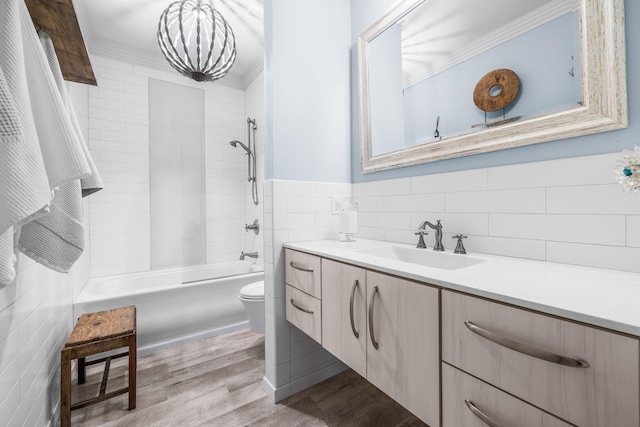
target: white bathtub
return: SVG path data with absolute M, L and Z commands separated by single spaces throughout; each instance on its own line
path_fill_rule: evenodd
M 246 313 L 238 297 L 240 289 L 246 284 L 264 279 L 262 268 L 244 261 L 233 262 L 175 269 L 97 278 L 91 279 L 73 303 L 74 319 L 84 313 L 98 311 L 130 305 L 137 306 L 137 328 L 138 350 L 141 354 L 216 335 L 239 328 L 248 326 Z

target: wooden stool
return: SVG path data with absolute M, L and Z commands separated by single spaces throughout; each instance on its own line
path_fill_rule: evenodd
M 83 314 L 79 319 L 61 353 L 61 427 L 70 426 L 71 418 L 71 411 L 80 408 L 129 392 L 128 410 L 136 408 L 136 372 L 137 362 L 136 353 L 137 349 L 136 338 L 136 306 L 129 306 L 120 308 L 87 314 Z M 70 364 L 72 359 L 78 359 L 78 384 L 85 383 L 85 366 L 105 361 L 105 367 L 98 397 L 71 404 L 71 368 Z M 129 381 L 127 387 L 105 394 L 111 359 L 122 357 L 129 355 Z M 121 348 L 128 347 L 128 351 L 117 355 L 85 362 L 87 356 Z

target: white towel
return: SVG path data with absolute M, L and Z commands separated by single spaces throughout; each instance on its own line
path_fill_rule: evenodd
M 25 3 L 15 0 L 2 0 L 0 4 L 0 286 L 5 286 L 12 282 L 16 275 L 15 269 L 14 232 L 20 225 L 48 212 L 48 206 L 52 196 L 41 153 L 32 111 L 26 75 L 27 68 L 22 45 L 23 28 L 20 16 Z
M 0 154 L 6 154 L 8 144 L 15 146 L 24 143 L 24 136 L 23 129 L 18 117 L 13 98 L 9 90 L 0 66 Z M 0 232 L 0 286 L 5 286 L 12 282 L 16 275 L 14 266 L 16 259 L 14 252 L 13 239 L 13 227 L 9 226 L 4 232 Z M 2 169 L 0 169 L 0 185 L 6 184 L 4 177 L 7 173 L 7 169 L 2 174 Z M 4 206 L 4 202 L 0 206 Z
M 104 188 L 102 180 L 88 149 L 74 109 L 69 94 L 67 84 L 64 80 L 52 40 L 43 30 L 37 31 L 53 76 L 62 100 L 64 106 L 70 119 L 83 151 L 91 172 L 90 176 L 81 179 L 82 197 L 85 197 L 98 191 Z
M 4 233 L 12 227 L 28 221 L 34 217 L 44 213 L 52 197 L 50 186 L 39 145 L 38 136 L 32 114 L 31 101 L 26 75 L 29 68 L 22 48 L 24 31 L 20 16 L 26 8 L 22 0 L 1 0 L 0 5 L 0 190 L 0 233 Z M 31 37 L 36 37 L 31 23 Z
M 67 273 L 83 252 L 86 242 L 86 231 L 82 221 L 83 217 L 81 195 L 80 181 L 77 180 L 60 185 L 51 204 L 51 212 L 21 227 L 18 250 L 37 262 L 55 271 L 62 273 Z
M 0 159 L 0 230 L 2 236 L 0 252 L 0 263 L 6 271 L 4 283 L 10 277 L 13 260 L 7 252 L 6 233 L 12 227 L 14 232 L 21 231 L 18 247 L 30 257 L 58 271 L 67 271 L 80 254 L 85 243 L 85 230 L 81 222 L 82 217 L 79 180 L 91 176 L 91 168 L 87 159 L 88 152 L 80 141 L 60 94 L 25 4 L 23 0 L 1 0 L 0 5 L 0 63 L 24 136 L 24 143 L 18 144 L 13 142 L 2 144 Z M 51 201 L 51 192 L 55 189 L 59 189 L 57 196 Z M 18 128 L 12 120 L 11 135 Z M 51 212 L 45 216 L 47 205 L 51 202 Z
M 83 224 L 83 214 L 81 198 L 82 194 L 80 180 L 75 180 L 60 185 L 51 204 L 51 212 L 23 226 L 19 242 L 19 250 L 36 261 L 56 271 L 63 273 L 68 272 L 73 265 L 82 254 L 86 243 L 86 231 Z M 95 192 L 102 188 L 102 183 L 85 143 L 72 106 L 65 82 L 62 75 L 52 41 L 46 33 L 39 31 L 39 37 L 44 51 L 64 109 L 66 113 L 66 118 L 72 126 L 74 140 L 67 141 L 68 144 L 78 143 L 94 176 L 87 177 L 84 185 L 89 185 L 88 192 Z M 71 134 L 64 136 L 70 138 Z
M 20 13 L 22 36 L 22 48 L 24 52 L 27 80 L 33 116 L 40 144 L 40 148 L 51 190 L 64 183 L 89 176 L 91 171 L 84 152 L 65 108 L 43 49 L 23 0 L 7 0 L 11 2 L 17 2 L 21 4 Z
M 13 242 L 13 229 L 11 228 L 0 234 L 0 288 L 10 284 L 15 279 L 16 275 L 15 267 L 16 259 Z

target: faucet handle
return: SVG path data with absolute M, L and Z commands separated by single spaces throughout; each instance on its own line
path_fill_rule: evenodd
M 428 235 L 428 233 L 422 230 L 419 230 L 415 233 L 414 234 L 419 236 L 419 240 L 417 246 L 415 247 L 420 248 L 426 248 L 426 244 L 424 240 L 424 235 Z
M 466 254 L 466 251 L 463 244 L 462 240 L 467 238 L 468 236 L 460 234 L 458 234 L 451 237 L 458 240 L 454 252 L 454 253 L 459 254 Z

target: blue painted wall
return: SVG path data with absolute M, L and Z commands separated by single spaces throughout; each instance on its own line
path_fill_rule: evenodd
M 453 159 L 445 160 L 366 174 L 361 173 L 359 113 L 359 104 L 355 101 L 359 99 L 358 78 L 357 45 L 358 34 L 395 3 L 395 0 L 351 0 L 351 40 L 352 46 L 351 59 L 352 71 L 351 75 L 352 81 L 351 89 L 352 103 L 351 173 L 353 183 L 438 173 L 503 165 L 615 152 L 630 148 L 640 144 L 640 77 L 640 26 L 636 21 L 640 15 L 640 0 L 625 0 L 629 121 L 629 125 L 627 129 L 510 149 Z
M 350 87 L 350 2 L 342 0 L 265 0 L 265 110 L 266 114 L 265 155 L 265 179 L 274 179 L 331 182 L 350 182 L 350 122 L 351 110 Z

